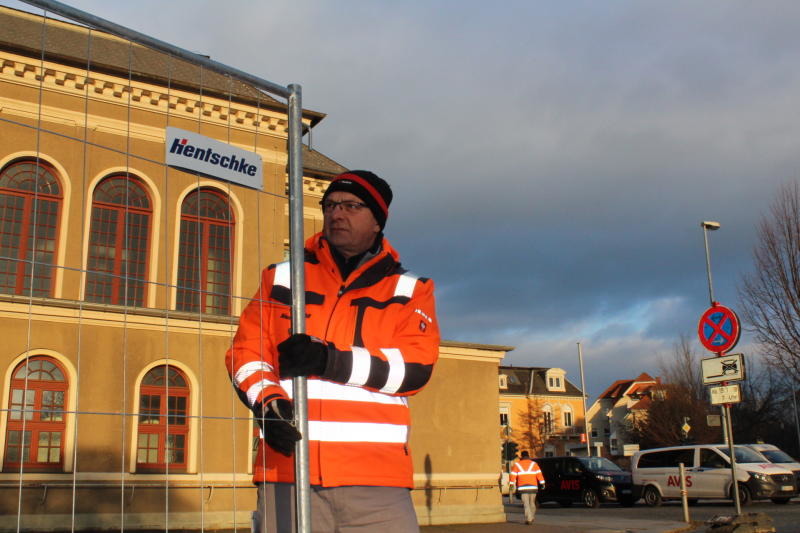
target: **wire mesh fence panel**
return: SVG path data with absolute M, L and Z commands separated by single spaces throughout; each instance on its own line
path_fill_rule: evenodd
M 0 7 L 0 319 L 2 394 L 0 422 L 0 531 L 229 529 L 248 532 L 256 497 L 251 481 L 255 424 L 232 389 L 223 361 L 242 310 L 256 291 L 262 267 L 286 259 L 289 239 L 287 167 L 288 105 L 246 80 L 94 28 L 81 21 Z M 309 204 L 322 194 L 323 182 L 306 178 L 304 195 Z M 321 218 L 312 208 L 306 216 L 307 232 L 319 230 Z

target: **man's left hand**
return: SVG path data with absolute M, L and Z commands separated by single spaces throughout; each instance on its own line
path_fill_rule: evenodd
M 304 376 L 319 376 L 323 374 L 327 365 L 328 355 L 327 345 L 321 341 L 306 334 L 294 334 L 278 345 L 279 357 L 279 373 L 282 378 Z

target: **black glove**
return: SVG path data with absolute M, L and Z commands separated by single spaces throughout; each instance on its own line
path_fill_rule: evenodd
M 255 414 L 264 436 L 266 443 L 274 450 L 288 457 L 292 455 L 295 443 L 303 437 L 293 424 L 293 407 L 290 401 L 281 398 L 270 401 L 264 405 L 257 405 Z
M 304 334 L 294 334 L 278 345 L 279 357 L 279 370 L 281 378 L 304 376 L 319 376 L 323 374 L 326 368 L 328 359 L 328 346 L 321 341 Z

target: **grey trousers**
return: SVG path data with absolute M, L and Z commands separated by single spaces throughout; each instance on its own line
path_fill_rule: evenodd
M 521 499 L 523 504 L 525 520 L 527 524 L 527 522 L 533 522 L 535 517 L 536 509 L 536 501 L 537 491 L 520 491 Z
M 398 487 L 351 486 L 327 488 L 311 486 L 311 533 L 419 533 L 419 528 L 409 489 Z M 253 533 L 295 533 L 295 508 L 294 485 L 286 483 L 258 483 L 258 508 L 253 514 Z

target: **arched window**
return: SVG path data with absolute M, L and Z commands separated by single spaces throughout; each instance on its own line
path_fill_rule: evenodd
M 553 433 L 553 425 L 552 408 L 548 403 L 542 407 L 542 433 L 547 434 Z
M 87 266 L 86 301 L 133 306 L 145 306 L 145 302 L 150 226 L 152 212 L 150 199 L 141 180 L 122 173 L 106 178 L 95 188 L 92 205 Z
M 0 292 L 8 294 L 20 294 L 44 297 L 52 296 L 57 237 L 62 199 L 62 191 L 54 169 L 42 161 L 30 160 L 19 160 L 8 165 L 0 171 Z
M 178 310 L 222 315 L 230 313 L 231 301 L 231 256 L 234 219 L 227 198 L 213 189 L 199 189 L 186 196 L 181 209 L 181 217 L 176 307 Z
M 65 419 L 64 411 L 68 385 L 64 371 L 56 361 L 49 357 L 35 356 L 27 359 L 17 366 L 12 375 L 10 391 L 4 470 L 12 470 L 22 468 L 26 471 L 62 471 L 64 461 Z
M 143 471 L 162 472 L 167 470 L 185 472 L 187 463 L 187 444 L 189 429 L 188 415 L 190 392 L 187 379 L 181 371 L 172 366 L 162 365 L 149 370 L 142 380 L 140 392 L 137 444 L 137 470 Z
M 569 406 L 565 406 L 563 409 L 563 424 L 566 429 L 574 424 L 572 408 Z

